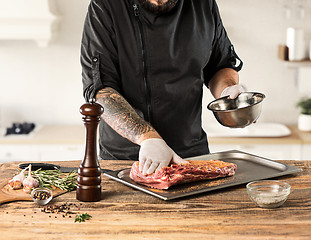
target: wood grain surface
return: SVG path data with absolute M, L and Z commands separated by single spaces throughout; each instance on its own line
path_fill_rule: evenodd
M 23 189 L 19 189 L 15 190 L 11 189 L 8 184 L 8 179 L 4 180 L 3 179 L 0 183 L 0 204 L 16 201 L 32 201 L 32 199 L 29 193 L 24 192 Z M 66 192 L 65 190 L 62 190 L 58 188 L 56 188 L 52 190 L 53 194 L 53 197 L 56 197 Z
M 76 200 L 75 192 L 66 193 L 52 200 L 49 205 L 56 205 L 72 203 L 77 206 L 71 210 L 77 213 L 87 213 L 91 215 L 91 219 L 81 223 L 74 223 L 74 214 L 71 218 L 61 214 L 40 212 L 45 208 L 37 205 L 33 202 L 13 202 L 0 205 L 0 239 L 73 239 L 77 240 L 82 239 L 243 239 L 311 239 L 311 161 L 284 161 L 285 163 L 302 168 L 302 172 L 296 175 L 285 176 L 277 179 L 287 181 L 292 187 L 292 193 L 282 207 L 275 209 L 263 209 L 258 207 L 249 199 L 244 185 L 198 195 L 186 198 L 170 201 L 164 201 L 116 182 L 102 175 L 102 200 L 98 202 L 80 202 Z M 128 161 L 100 161 L 101 167 L 113 170 L 123 169 L 131 166 L 132 162 Z M 15 171 L 19 163 L 0 164 L 0 180 L 10 178 Z M 56 162 L 62 166 L 79 167 L 80 161 L 72 161 L 70 162 Z

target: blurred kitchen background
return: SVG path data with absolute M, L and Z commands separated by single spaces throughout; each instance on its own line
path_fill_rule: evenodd
M 46 131 L 43 137 L 32 142 L 24 137 L 7 137 L 0 136 L 0 161 L 37 159 L 42 160 L 53 160 L 71 158 L 79 158 L 83 153 L 84 132 L 79 108 L 84 102 L 82 95 L 80 56 L 80 43 L 84 20 L 90 0 L 13 0 L 7 1 L 1 0 L 0 18 L 0 129 L 5 129 L 15 123 L 32 122 L 43 129 L 45 125 L 54 127 Z M 217 0 L 224 24 L 237 53 L 244 62 L 244 66 L 240 74 L 240 81 L 248 91 L 258 91 L 266 95 L 263 105 L 262 113 L 257 123 L 274 123 L 289 126 L 296 126 L 299 113 L 296 103 L 302 97 L 311 95 L 311 65 L 309 57 L 311 34 L 311 0 Z M 279 45 L 286 45 L 286 34 L 289 27 L 303 30 L 305 43 L 306 61 L 295 63 L 279 59 Z M 206 88 L 203 103 L 203 128 L 208 129 L 209 124 L 218 124 L 210 111 L 206 109 L 207 104 L 214 99 Z M 301 151 L 301 142 L 300 138 L 284 144 L 295 144 L 293 158 L 299 159 L 303 158 Z M 219 146 L 228 146 L 224 143 L 214 142 Z M 13 153 L 18 145 L 20 154 Z M 74 154 L 65 152 L 72 147 Z M 62 154 L 63 145 L 68 146 Z M 275 157 L 267 152 L 266 157 Z M 230 143 L 228 147 L 237 147 Z M 280 158 L 284 155 L 278 155 L 274 158 Z M 76 134 L 77 129 L 83 130 Z M 274 146 L 281 145 L 278 141 Z M 224 147 L 214 149 L 227 149 Z

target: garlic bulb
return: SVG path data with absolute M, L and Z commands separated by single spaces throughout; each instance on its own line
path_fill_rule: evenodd
M 31 165 L 29 165 L 28 168 L 29 168 L 29 172 L 27 178 L 24 179 L 23 184 L 23 190 L 28 193 L 29 192 L 30 192 L 32 188 L 35 188 L 39 186 L 39 184 L 38 180 L 32 177 L 31 174 Z
M 26 169 L 28 169 L 28 167 L 24 169 L 17 175 L 15 176 L 10 180 L 9 180 L 8 184 L 10 188 L 15 190 L 18 189 L 22 188 L 22 184 L 25 178 L 25 177 L 24 173 Z
M 22 188 L 22 182 L 18 180 L 15 180 L 11 179 L 10 181 L 9 179 L 8 185 L 10 188 L 16 190 Z

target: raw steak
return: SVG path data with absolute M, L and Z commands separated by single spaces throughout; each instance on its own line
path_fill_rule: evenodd
M 221 177 L 225 177 L 234 175 L 237 168 L 237 165 L 233 163 L 230 163 L 218 160 L 188 160 L 189 163 L 177 165 L 173 164 L 167 167 L 164 167 L 152 174 L 148 175 L 143 175 L 139 170 L 139 162 L 135 162 L 132 166 L 130 173 L 130 178 L 136 182 L 153 188 L 162 189 L 168 189 L 170 186 L 182 183 L 191 182 L 201 180 L 209 179 L 213 179 Z

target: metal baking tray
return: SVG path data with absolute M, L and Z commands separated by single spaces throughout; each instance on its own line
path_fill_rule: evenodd
M 216 159 L 237 164 L 236 174 L 233 176 L 209 180 L 205 180 L 173 186 L 166 190 L 155 189 L 141 185 L 129 178 L 130 168 L 122 170 L 105 172 L 104 175 L 114 180 L 136 189 L 164 200 L 170 200 L 216 190 L 230 187 L 247 183 L 251 181 L 266 179 L 297 173 L 302 171 L 302 169 L 282 163 L 236 150 L 229 151 L 221 152 L 191 158 L 191 160 L 207 160 Z

